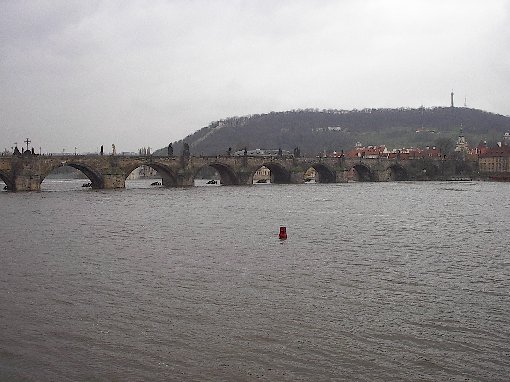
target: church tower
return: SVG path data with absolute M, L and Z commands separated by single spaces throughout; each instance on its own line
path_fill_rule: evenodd
M 457 140 L 456 145 L 454 151 L 457 152 L 464 152 L 464 153 L 468 151 L 469 147 L 464 135 L 462 126 L 461 125 L 459 136 Z

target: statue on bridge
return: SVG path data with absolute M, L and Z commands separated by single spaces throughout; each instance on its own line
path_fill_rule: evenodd
M 299 158 L 300 156 L 300 151 L 299 147 L 295 147 L 293 151 L 294 156 L 295 158 Z
M 190 156 L 190 148 L 188 143 L 184 143 L 183 146 L 182 157 L 185 158 L 189 158 Z
M 112 144 L 112 155 L 116 155 L 116 149 L 115 144 Z
M 17 156 L 21 156 L 21 152 L 19 150 L 17 146 L 15 146 L 13 155 Z
M 103 145 L 101 145 L 100 150 L 100 155 L 102 156 L 104 153 L 104 149 Z
M 169 157 L 173 157 L 173 147 L 171 142 L 168 146 L 168 155 Z

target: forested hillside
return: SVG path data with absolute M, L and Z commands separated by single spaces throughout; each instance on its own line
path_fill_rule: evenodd
M 281 149 L 291 151 L 298 146 L 303 155 L 313 155 L 325 151 L 349 150 L 358 142 L 364 145 L 385 145 L 389 148 L 416 147 L 432 146 L 439 142 L 450 140 L 455 141 L 462 127 L 469 145 L 474 146 L 484 139 L 490 144 L 500 140 L 505 131 L 510 131 L 510 117 L 468 108 L 437 107 L 433 108 L 368 109 L 347 111 L 343 110 L 326 110 L 308 109 L 229 118 L 214 122 L 181 140 L 173 143 L 174 155 L 181 155 L 183 142 L 189 143 L 191 155 L 210 155 L 225 154 L 230 146 L 234 151 L 245 147 L 249 149 Z M 166 155 L 167 149 L 163 148 L 154 154 L 158 155 Z

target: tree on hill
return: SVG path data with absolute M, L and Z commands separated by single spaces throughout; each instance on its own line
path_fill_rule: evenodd
M 325 150 L 329 152 L 351 149 L 358 141 L 365 145 L 385 145 L 389 148 L 416 147 L 434 146 L 441 142 L 449 150 L 446 144 L 449 140 L 455 142 L 461 129 L 472 147 L 482 140 L 500 139 L 503 133 L 510 130 L 510 117 L 495 114 L 475 109 L 446 107 L 426 108 L 421 107 L 416 109 L 406 108 L 391 109 L 331 110 L 306 109 L 228 118 L 214 122 L 181 140 L 173 143 L 175 152 L 182 152 L 184 142 L 189 144 L 191 152 L 195 155 L 225 155 L 229 147 L 234 151 L 247 147 L 249 149 L 280 149 L 292 152 L 295 147 L 299 147 L 303 156 L 315 155 Z M 164 149 L 154 154 L 165 156 Z

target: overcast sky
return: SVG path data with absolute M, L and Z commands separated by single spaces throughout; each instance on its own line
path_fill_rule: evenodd
M 213 121 L 233 116 L 305 108 L 337 108 L 449 106 L 452 88 L 457 106 L 463 106 L 466 98 L 469 106 L 510 116 L 510 0 L 362 0 L 204 1 L 122 0 L 114 1 L 50 0 L 46 1 L 0 0 L 0 151 L 28 137 L 37 151 L 50 152 L 95 152 L 102 143 L 108 152 L 114 142 L 118 151 L 135 151 L 141 147 L 161 148 L 172 141 L 181 139 Z

